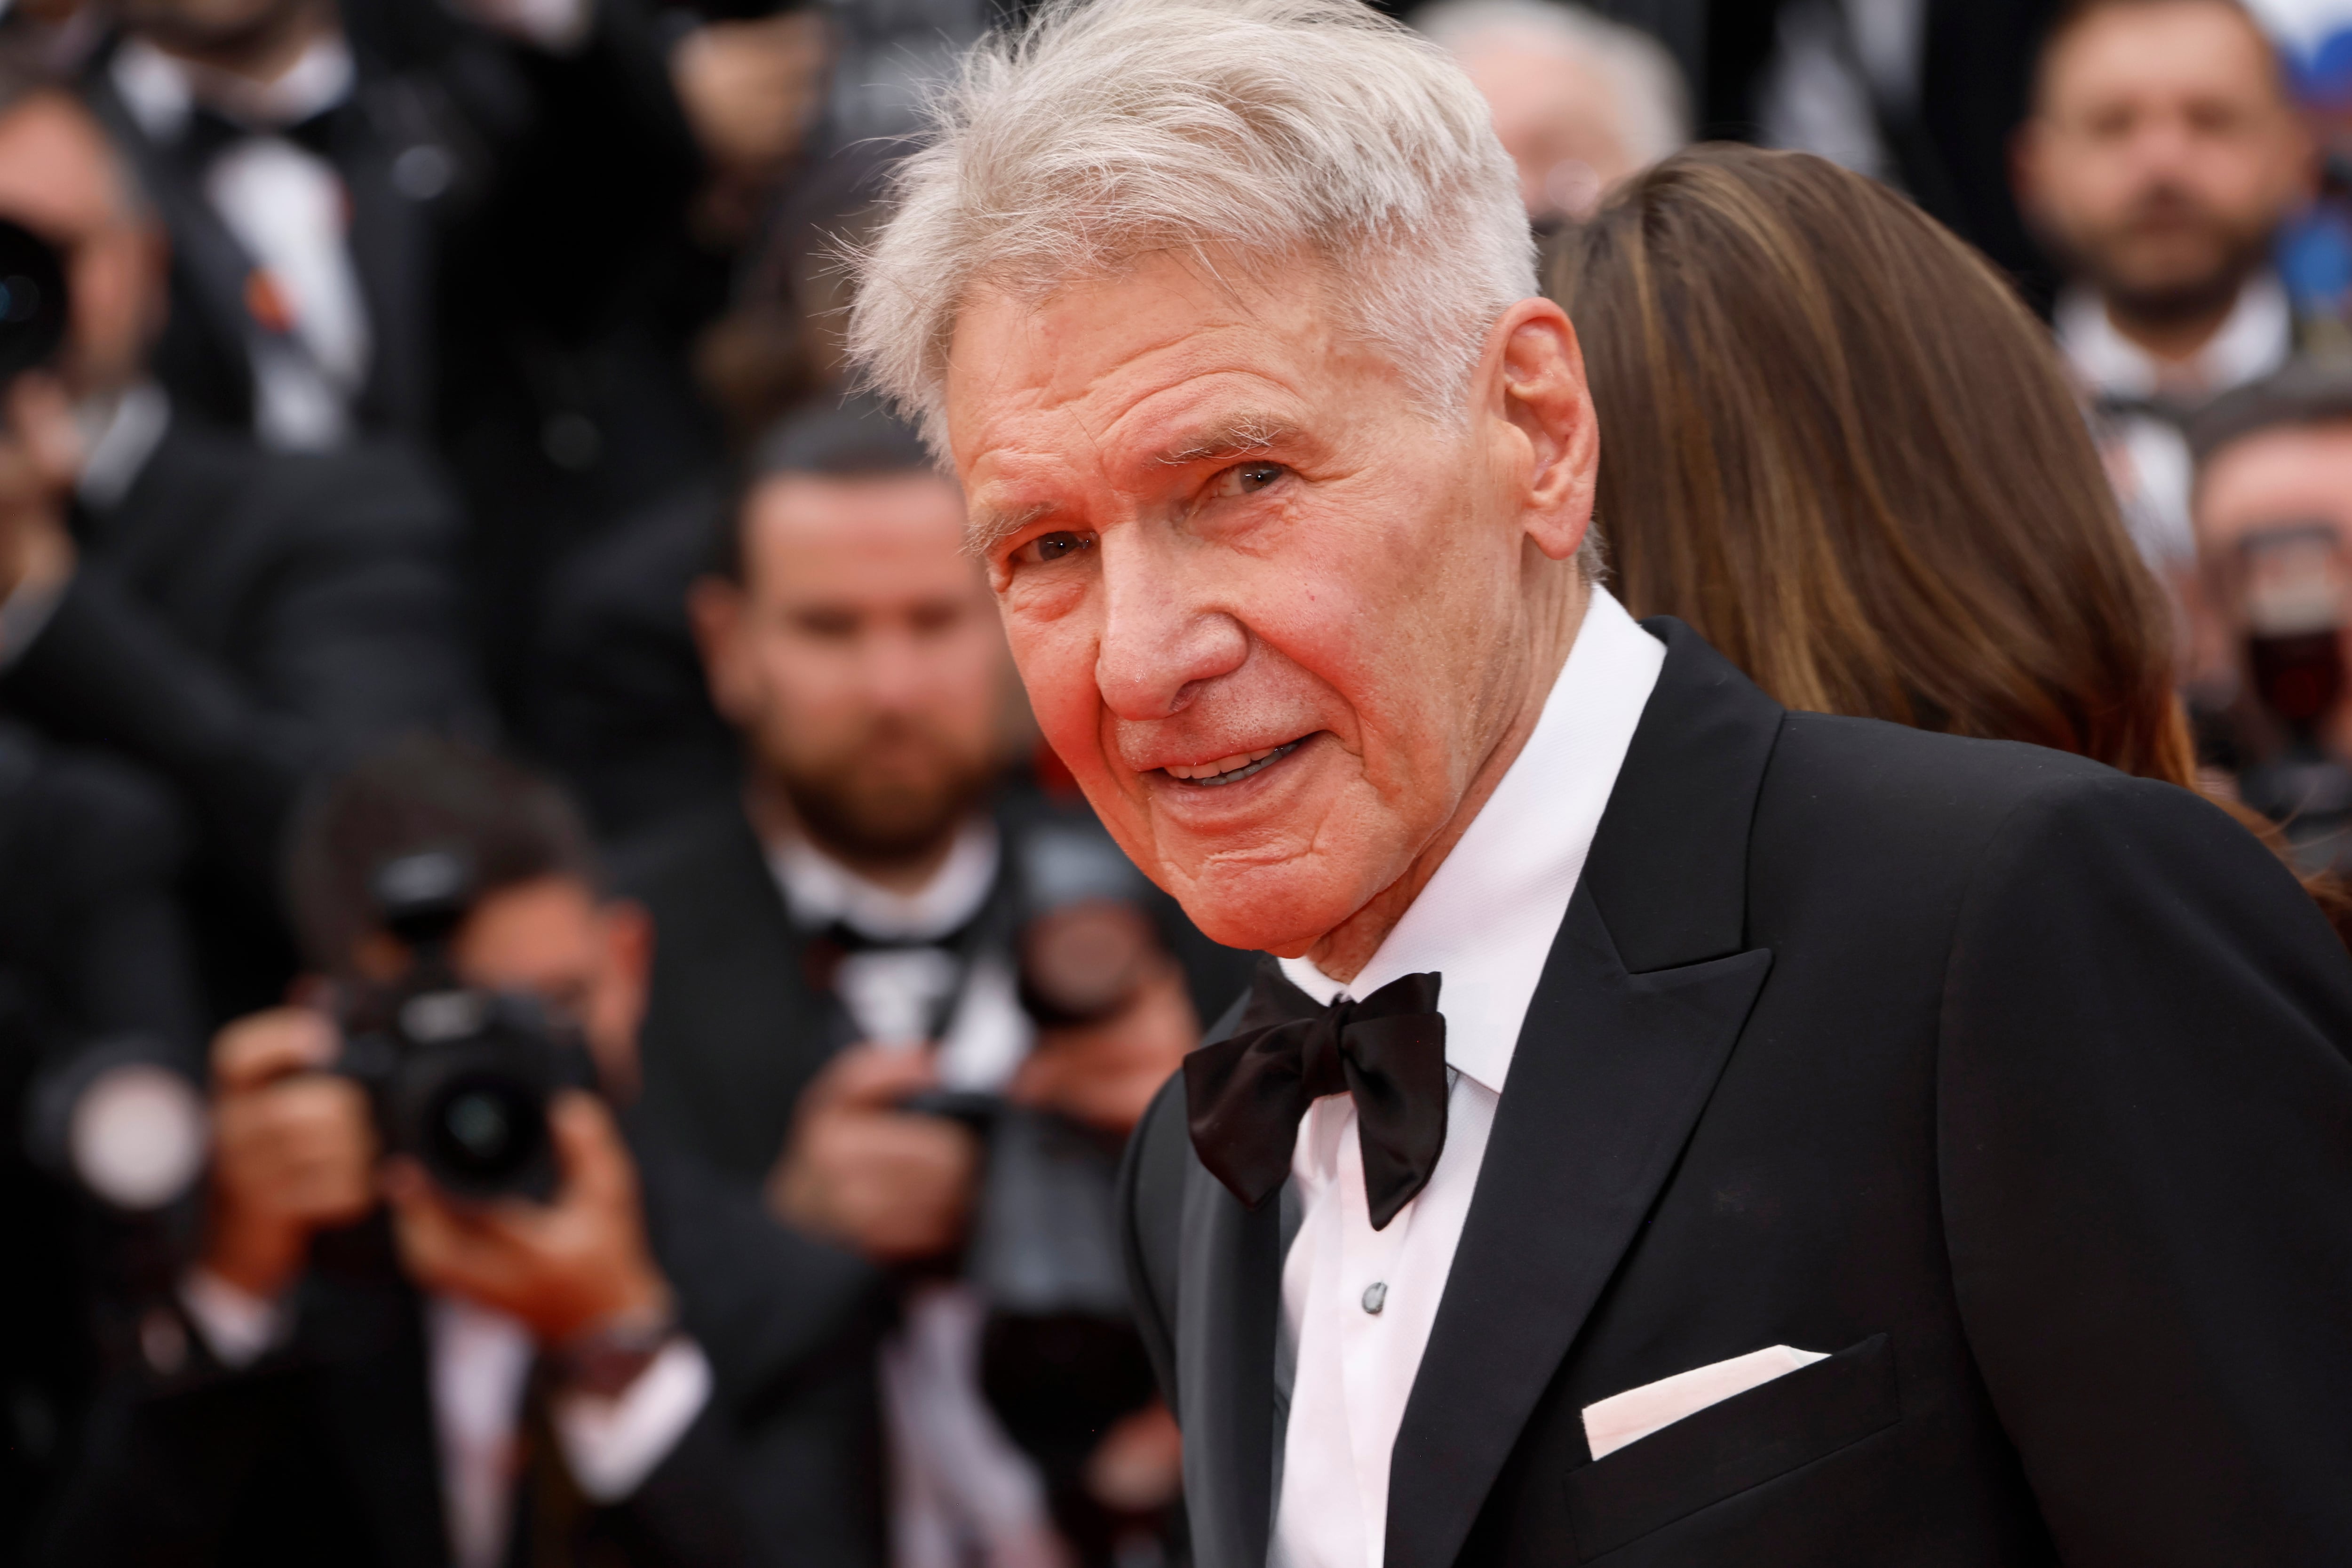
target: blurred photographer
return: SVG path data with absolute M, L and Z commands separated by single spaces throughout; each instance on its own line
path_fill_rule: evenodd
M 5 389 L 0 444 L 0 708 L 57 742 L 95 748 L 140 763 L 171 785 L 197 832 L 190 889 L 215 1016 L 278 995 L 292 963 L 276 912 L 276 850 L 304 781 L 381 739 L 415 727 L 471 723 L 481 705 L 463 640 L 455 574 L 456 519 L 444 495 L 410 455 L 374 446 L 331 456 L 282 456 L 186 420 L 147 374 L 147 351 L 165 315 L 165 245 L 152 213 L 93 119 L 70 95 L 0 71 L 0 214 L 51 250 L 68 297 L 62 342 L 47 363 L 18 374 Z
M 647 958 L 644 916 L 599 894 L 585 832 L 558 792 L 510 764 L 446 742 L 415 740 L 382 752 L 339 780 L 304 817 L 290 875 L 303 937 L 351 1017 L 389 995 L 407 1042 L 388 1076 L 362 1061 L 366 1040 L 315 1008 L 281 1008 L 233 1023 L 214 1045 L 214 1151 L 205 1243 L 170 1305 L 143 1326 L 144 1366 L 114 1395 L 62 1509 L 51 1550 L 61 1563 L 247 1563 L 340 1558 L 478 1568 L 524 1561 L 698 1564 L 753 1562 L 737 1519 L 734 1421 L 761 1382 L 788 1375 L 863 1305 L 864 1267 L 799 1242 L 679 1158 L 630 1145 L 606 1100 L 582 1088 L 557 1088 L 511 1122 L 542 1112 L 552 1181 L 534 1198 L 528 1160 L 488 1161 L 467 1083 L 536 1084 L 531 1066 L 577 1041 L 606 1090 L 626 1098 Z M 446 984 L 414 911 L 392 912 L 387 871 L 441 857 L 469 870 L 446 940 Z M 517 1028 L 452 1044 L 417 1024 L 465 998 L 513 1009 Z M 422 1100 L 423 1121 L 403 1115 L 403 1088 L 431 1083 L 436 1047 L 474 1050 L 473 1078 Z
M 962 542 L 962 501 L 909 431 L 868 403 L 788 419 L 767 440 L 690 607 L 712 695 L 744 744 L 741 797 L 645 850 L 629 884 L 653 912 L 659 937 L 645 1047 L 646 1109 L 806 1234 L 833 1238 L 897 1275 L 900 1317 L 873 1371 L 883 1412 L 891 1556 L 908 1568 L 1099 1562 L 1144 1542 L 1175 1486 L 1174 1432 L 1151 1397 L 1104 1226 L 1109 1163 L 1145 1105 L 1199 1036 L 1181 952 L 1214 994 L 1216 953 L 1165 909 L 1087 813 L 1003 780 L 1021 744 L 1011 673 L 992 599 Z M 874 1489 L 871 1457 L 864 1487 L 778 1488 L 769 1528 L 840 1544 L 808 1559 L 849 1566 L 880 1560 L 879 1521 L 844 1516 Z M 834 1450 L 846 1460 L 871 1434 L 845 1408 Z

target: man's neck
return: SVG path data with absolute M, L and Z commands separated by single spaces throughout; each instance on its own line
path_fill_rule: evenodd
M 953 824 L 933 844 L 910 856 L 877 858 L 833 844 L 811 831 L 791 804 L 787 792 L 778 783 L 755 775 L 745 784 L 745 807 L 758 838 L 772 850 L 789 842 L 805 844 L 860 879 L 887 891 L 905 896 L 919 894 L 932 884 L 954 850 L 961 822 Z
M 1565 585 L 1534 616 L 1517 695 L 1451 818 L 1410 865 L 1405 874 L 1307 950 L 1305 956 L 1328 976 L 1343 984 L 1353 980 L 1364 969 L 1494 794 L 1532 733 L 1573 645 L 1591 599 L 1591 586 L 1570 566 Z
M 2168 310 L 2158 314 L 2134 310 L 2126 304 L 2110 297 L 2102 300 L 2107 320 L 2118 335 L 2157 362 L 2164 372 L 2193 374 L 2196 362 L 2213 342 L 2229 321 L 2242 290 L 2242 285 L 2217 302 L 2194 310 Z

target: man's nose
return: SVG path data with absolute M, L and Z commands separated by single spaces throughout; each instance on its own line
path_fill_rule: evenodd
M 877 710 L 897 712 L 920 707 L 938 678 L 940 662 L 935 650 L 926 648 L 917 636 L 906 628 L 889 627 L 870 631 L 859 650 L 859 673 L 867 701 Z
M 2182 164 L 2193 155 L 2200 136 L 2184 114 L 2150 115 L 2141 125 L 2132 146 L 2143 175 L 2168 183 Z
M 1248 631 L 1229 610 L 1217 606 L 1206 595 L 1208 584 L 1185 569 L 1184 552 L 1164 542 L 1136 537 L 1145 530 L 1125 530 L 1107 537 L 1101 564 L 1106 609 L 1097 652 L 1097 680 L 1105 704 L 1121 720 L 1143 721 L 1165 718 L 1184 709 L 1203 686 L 1241 668 L 1248 654 Z

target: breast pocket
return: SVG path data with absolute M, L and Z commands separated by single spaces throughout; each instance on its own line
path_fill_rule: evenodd
M 1882 1333 L 1814 1363 L 1711 1405 L 1570 1473 L 1566 1479 L 1569 1510 L 1580 1560 L 1592 1560 L 1697 1510 L 1802 1467 L 1892 1426 L 1901 1417 L 1890 1339 Z

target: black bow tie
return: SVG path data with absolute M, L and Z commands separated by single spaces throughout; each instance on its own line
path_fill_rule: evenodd
M 2099 414 L 2110 419 L 2138 417 L 2152 419 L 2184 431 L 2209 400 L 2200 397 L 2159 394 L 2137 395 L 2105 391 L 2094 397 L 2095 407 Z
M 1437 1011 L 1441 975 L 1432 973 L 1405 975 L 1360 1000 L 1318 1007 L 1269 961 L 1262 965 L 1235 1035 L 1192 1052 L 1185 1061 L 1187 1108 L 1192 1141 L 1205 1167 L 1242 1201 L 1255 1209 L 1281 1186 L 1290 1171 L 1298 1124 L 1315 1098 L 1346 1092 L 1355 1100 L 1371 1226 L 1381 1230 L 1427 1184 L 1444 1143 L 1448 1092 L 1444 1018 Z
M 226 150 L 253 138 L 281 137 L 333 164 L 341 105 L 338 103 L 289 126 L 257 126 L 236 121 L 205 105 L 194 105 L 179 142 L 179 151 L 189 165 L 201 171 Z

